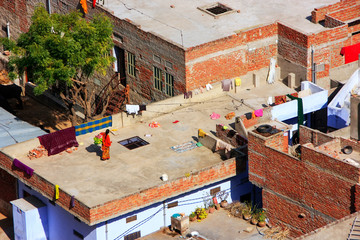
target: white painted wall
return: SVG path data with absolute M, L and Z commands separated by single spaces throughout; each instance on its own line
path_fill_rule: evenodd
M 352 75 L 346 83 L 331 101 L 328 106 L 328 126 L 338 129 L 348 126 L 350 123 L 350 98 L 351 92 L 355 87 L 359 86 L 360 78 L 360 69 L 357 69 Z

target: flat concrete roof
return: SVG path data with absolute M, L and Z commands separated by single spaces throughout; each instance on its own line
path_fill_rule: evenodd
M 186 48 L 192 47 L 226 37 L 234 34 L 242 30 L 252 28 L 261 25 L 267 25 L 279 21 L 296 28 L 305 33 L 317 32 L 325 29 L 321 24 L 314 24 L 310 22 L 311 11 L 315 8 L 336 3 L 339 0 L 305 0 L 301 1 L 291 0 L 284 1 L 274 0 L 270 0 L 265 2 L 261 0 L 248 1 L 244 0 L 224 0 L 218 2 L 236 11 L 234 11 L 216 18 L 198 8 L 209 6 L 216 3 L 216 1 L 204 0 L 175 0 L 171 1 L 157 0 L 147 1 L 143 0 L 139 1 L 125 0 L 106 0 L 104 6 L 117 17 L 120 19 L 128 19 L 146 32 L 151 32 Z
M 111 159 L 107 161 L 100 161 L 101 150 L 99 146 L 93 145 L 93 138 L 99 131 L 76 137 L 79 144 L 79 149 L 71 153 L 64 152 L 57 155 L 30 160 L 26 155 L 35 146 L 41 145 L 37 139 L 7 147 L 0 150 L 12 157 L 18 159 L 33 169 L 39 175 L 51 183 L 56 184 L 64 191 L 71 195 L 75 195 L 76 199 L 91 208 L 129 195 L 145 189 L 163 184 L 160 178 L 162 174 L 166 173 L 170 180 L 182 177 L 189 173 L 212 166 L 222 161 L 219 155 L 204 147 L 200 147 L 181 153 L 174 152 L 170 147 L 190 141 L 196 142 L 197 134 L 199 128 L 212 135 L 216 130 L 216 125 L 221 123 L 227 125 L 234 123 L 235 118 L 228 120 L 224 117 L 227 113 L 234 112 L 238 116 L 256 109 L 246 106 L 246 100 L 251 99 L 258 99 L 259 103 L 263 101 L 262 96 L 280 95 L 295 92 L 279 82 L 271 85 L 267 84 L 257 88 L 245 89 L 229 92 L 223 92 L 220 88 L 220 84 L 215 85 L 213 90 L 194 96 L 190 99 L 184 99 L 180 96 L 148 105 L 142 117 L 137 115 L 134 120 L 130 114 L 125 120 L 132 120 L 136 123 L 123 128 L 113 127 L 115 135 L 110 134 L 112 145 L 110 149 Z M 137 135 L 151 144 L 130 150 L 119 144 L 118 141 L 130 138 Z M 222 116 L 216 120 L 211 120 L 209 116 L 214 111 Z M 149 128 L 149 122 L 156 121 L 162 126 L 158 128 Z M 180 109 L 174 110 L 169 110 L 175 106 Z M 244 99 L 245 104 L 241 104 L 240 99 Z M 148 133 L 152 137 L 144 137 Z M 179 123 L 173 123 L 176 119 Z

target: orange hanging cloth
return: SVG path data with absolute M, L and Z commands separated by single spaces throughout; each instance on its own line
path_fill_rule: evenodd
M 85 14 L 89 13 L 88 12 L 87 5 L 87 1 L 85 0 L 80 0 L 80 3 L 83 9 Z

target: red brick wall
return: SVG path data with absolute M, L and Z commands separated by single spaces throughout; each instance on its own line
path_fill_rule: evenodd
M 337 19 L 344 22 L 344 21 L 348 21 L 359 17 L 360 13 L 360 5 L 356 5 L 354 6 L 339 10 L 339 11 L 328 13 L 330 14 L 327 14 L 333 18 Z M 325 16 L 325 20 L 326 22 L 326 18 Z
M 326 15 L 325 18 L 325 27 L 331 28 L 343 25 L 345 23 L 332 16 Z
M 359 4 L 360 1 L 358 0 L 343 0 L 334 4 L 316 8 L 311 12 L 312 17 L 312 21 L 313 23 L 317 23 L 320 21 L 325 19 L 325 15 L 328 13 L 338 11 L 344 8 L 350 7 L 354 5 Z
M 209 82 L 217 82 L 226 79 L 244 75 L 249 72 L 258 70 L 265 67 L 269 66 L 270 58 L 277 56 L 277 46 L 275 42 L 271 44 L 253 49 L 248 49 L 247 44 L 253 42 L 260 41 L 273 36 L 276 36 L 277 32 L 277 23 L 272 24 L 244 31 L 225 38 L 187 49 L 185 58 L 186 60 L 186 74 L 187 90 L 192 90 L 204 85 Z M 227 49 L 228 53 L 223 54 Z M 210 57 L 210 54 L 215 55 Z M 199 58 L 206 58 L 204 60 Z
M 161 201 L 173 196 L 201 187 L 205 185 L 231 177 L 236 175 L 236 162 L 234 158 L 219 163 L 211 167 L 200 170 L 187 177 L 180 178 L 162 185 L 146 189 L 139 192 L 104 204 L 91 209 L 75 199 L 75 207 L 71 208 L 70 207 L 71 196 L 61 190 L 61 185 L 59 190 L 60 195 L 58 200 L 56 200 L 56 204 L 88 224 L 93 224 L 104 221 L 126 213 L 149 205 L 153 203 Z M 19 171 L 18 169 L 13 169 L 12 164 L 12 159 L 1 152 L 0 153 L 0 168 L 4 169 L 12 175 L 27 185 L 47 198 L 52 200 L 55 193 L 55 186 L 37 174 L 35 169 L 34 175 L 31 177 L 26 176 L 23 171 Z
M 240 135 L 234 130 L 227 128 L 229 129 L 224 129 L 222 128 L 224 127 L 219 124 L 217 124 L 216 127 L 216 137 L 217 137 L 223 141 L 230 144 L 235 147 L 238 147 L 246 145 L 248 143 L 247 139 L 244 138 Z M 230 131 L 234 131 L 235 133 L 231 138 L 229 135 Z
M 315 147 L 331 141 L 335 139 L 334 138 L 317 130 L 314 130 L 304 126 L 300 126 L 300 143 L 301 145 L 307 143 L 312 143 Z
M 291 228 L 292 232 L 292 236 L 297 236 L 323 226 L 335 219 L 339 219 L 359 209 L 359 191 L 358 184 L 360 172 L 358 168 L 346 163 L 316 151 L 310 147 L 302 146 L 301 151 L 301 159 L 296 158 L 284 152 L 282 152 L 269 145 L 275 142 L 279 137 L 277 134 L 267 138 L 260 138 L 259 135 L 250 132 L 248 148 L 249 150 L 249 178 L 251 182 L 263 188 L 263 205 L 269 211 L 270 219 L 273 223 L 285 225 Z M 308 131 L 304 134 L 301 127 L 300 138 L 303 143 L 307 139 L 318 142 L 326 142 L 329 140 L 319 134 L 318 138 L 311 137 Z M 306 217 L 302 220 L 297 216 L 301 213 L 305 213 Z

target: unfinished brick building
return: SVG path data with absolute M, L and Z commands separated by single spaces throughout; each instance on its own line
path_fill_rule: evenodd
M 358 159 L 359 142 L 342 137 L 334 137 L 306 127 L 300 127 L 300 139 L 301 151 L 293 155 L 289 149 L 287 139 L 283 137 L 284 132 L 265 137 L 254 131 L 249 132 L 249 180 L 263 189 L 263 207 L 267 209 L 272 223 L 281 225 L 290 229 L 293 236 L 299 236 L 314 230 L 343 217 L 360 210 L 360 188 L 359 179 L 360 175 Z M 353 151 L 350 155 L 342 152 L 345 146 L 351 146 Z
M 229 1 L 210 4 L 198 2 L 196 6 L 191 2 L 179 2 L 172 5 L 160 0 L 150 2 L 111 0 L 107 1 L 98 1 L 94 9 L 90 7 L 92 1 L 88 1 L 88 12 L 85 16 L 89 18 L 94 14 L 99 12 L 107 14 L 114 21 L 114 55 L 117 59 L 113 69 L 121 74 L 123 85 L 130 84 L 133 102 L 145 102 L 156 101 L 196 89 L 207 84 L 241 76 L 243 87 L 251 87 L 256 82 L 265 82 L 269 69 L 270 58 L 277 59 L 277 79 L 286 79 L 289 73 L 295 73 L 296 85 L 305 80 L 316 80 L 317 84 L 326 88 L 330 86 L 330 80 L 344 80 L 348 77 L 346 69 L 352 69 L 357 66 L 346 57 L 352 50 L 344 51 L 346 56 L 340 55 L 342 48 L 360 44 L 359 32 L 360 28 L 358 20 L 360 1 L 354 0 L 346 0 L 338 2 L 333 0 L 292 2 L 282 3 L 271 0 L 264 9 L 262 1 L 248 3 L 244 1 Z M 12 39 L 28 29 L 34 6 L 41 2 L 51 12 L 66 12 L 77 9 L 82 10 L 78 0 L 13 0 L 5 0 L 0 2 L 0 21 L 3 31 L 0 31 L 0 36 L 6 36 L 8 22 Z M 105 79 L 99 84 L 103 84 L 109 79 Z

